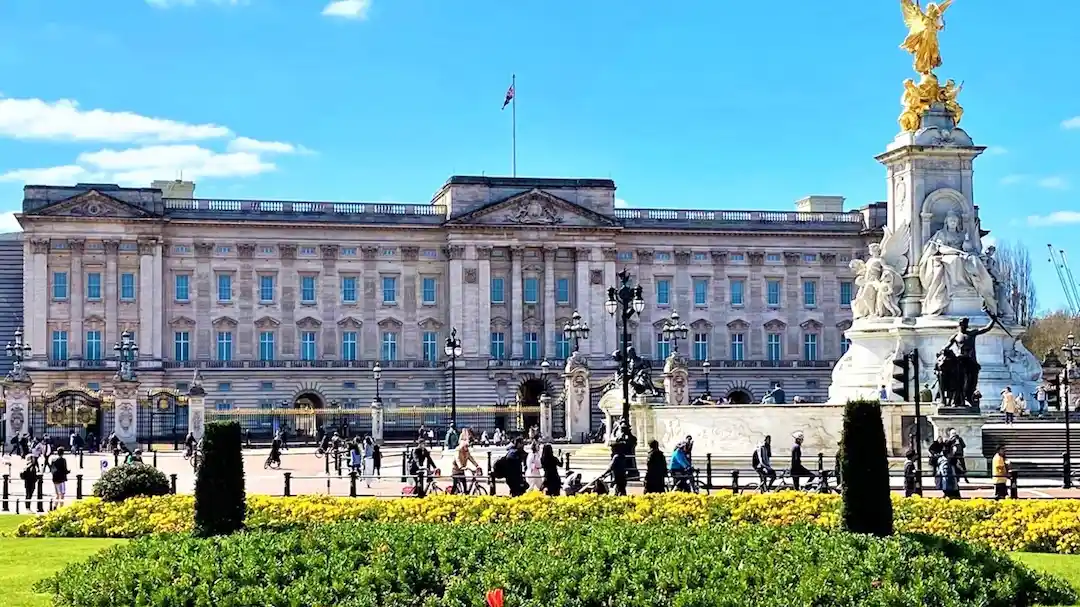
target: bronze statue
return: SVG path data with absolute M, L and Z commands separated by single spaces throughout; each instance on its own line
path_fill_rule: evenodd
M 965 317 L 960 320 L 957 332 L 947 344 L 946 349 L 954 348 L 956 356 L 956 370 L 950 381 L 956 381 L 952 385 L 961 392 L 962 396 L 961 404 L 952 406 L 976 405 L 977 400 L 975 395 L 977 390 L 979 374 L 981 367 L 977 360 L 976 337 L 990 331 L 997 322 L 997 318 L 984 308 L 991 321 L 983 327 L 976 329 L 969 329 L 969 319 Z
M 613 358 L 619 365 L 616 376 L 613 381 L 609 383 L 607 389 L 618 387 L 622 385 L 622 374 L 624 370 L 628 374 L 630 387 L 633 394 L 651 396 L 663 396 L 663 390 L 654 384 L 651 376 L 652 368 L 650 361 L 643 359 L 636 353 L 636 349 L 632 346 L 627 349 L 627 360 L 624 366 L 620 350 L 613 353 Z

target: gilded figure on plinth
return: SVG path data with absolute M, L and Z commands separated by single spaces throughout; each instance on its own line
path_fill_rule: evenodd
M 958 102 L 958 96 L 962 88 L 962 84 L 957 85 L 954 80 L 948 79 L 943 87 L 933 73 L 924 75 L 918 85 L 911 78 L 904 80 L 904 92 L 900 103 L 904 108 L 898 120 L 902 129 L 909 132 L 915 132 L 920 128 L 922 116 L 934 103 L 941 104 L 952 116 L 955 124 L 959 125 L 964 110 Z
M 927 75 L 942 64 L 938 39 L 938 32 L 944 28 L 943 16 L 953 0 L 945 0 L 939 4 L 931 1 L 923 12 L 918 0 L 901 0 L 904 21 L 909 31 L 901 46 L 906 51 L 913 55 L 914 68 L 917 73 Z

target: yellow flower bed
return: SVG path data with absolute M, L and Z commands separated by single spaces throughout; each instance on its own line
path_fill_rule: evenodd
M 721 493 L 705 496 L 676 493 L 624 498 L 605 496 L 546 497 L 535 493 L 519 498 L 444 496 L 415 499 L 338 498 L 321 496 L 278 497 L 248 496 L 248 528 L 360 520 L 408 521 L 445 523 L 506 522 L 541 520 L 563 525 L 611 517 L 633 522 L 680 522 L 688 524 L 706 524 L 714 522 L 779 525 L 806 523 L 835 528 L 840 522 L 839 496 L 785 492 L 761 495 Z M 999 549 L 1080 554 L 1080 500 L 1039 501 L 950 500 L 894 497 L 894 514 L 898 531 L 926 533 L 950 538 L 987 543 Z M 190 496 L 167 496 L 108 503 L 91 498 L 23 523 L 18 530 L 20 536 L 124 537 L 189 531 L 192 525 L 194 499 Z

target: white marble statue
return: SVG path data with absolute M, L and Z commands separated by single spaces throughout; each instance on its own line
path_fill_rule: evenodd
M 880 244 L 869 244 L 869 258 L 866 262 L 856 259 L 851 261 L 850 267 L 855 273 L 858 290 L 852 302 L 852 310 L 854 319 L 865 318 L 896 317 L 903 315 L 898 303 L 904 287 L 902 273 L 907 267 L 908 230 L 906 226 L 895 233 L 887 227 Z
M 995 299 L 997 303 L 999 316 L 1004 320 L 1009 321 L 1015 321 L 1015 311 L 1010 299 L 1010 294 L 1007 287 L 1002 280 L 994 253 L 996 252 L 996 246 L 988 246 L 984 253 L 984 264 L 993 281 L 994 287 Z
M 944 226 L 927 241 L 919 265 L 919 275 L 925 292 L 922 309 L 923 316 L 943 315 L 956 292 L 969 290 L 978 295 L 991 314 L 998 315 L 998 309 L 993 280 L 968 233 L 963 227 L 960 216 L 954 212 L 950 212 L 945 216 Z

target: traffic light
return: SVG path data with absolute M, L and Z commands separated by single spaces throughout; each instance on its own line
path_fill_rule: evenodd
M 1046 391 L 1047 407 L 1056 409 L 1060 407 L 1060 379 L 1056 376 L 1051 376 L 1046 378 Z
M 911 371 L 909 355 L 905 354 L 894 360 L 893 363 L 898 369 L 893 375 L 894 379 L 901 383 L 899 386 L 893 386 L 892 392 L 899 396 L 903 402 L 908 402 L 910 394 Z

